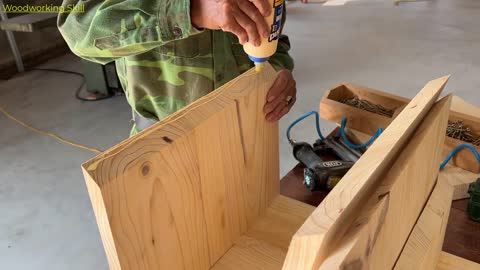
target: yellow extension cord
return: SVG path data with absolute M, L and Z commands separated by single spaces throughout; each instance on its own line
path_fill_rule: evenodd
M 1 107 L 0 108 L 0 112 L 13 121 L 23 126 L 28 129 L 40 134 L 51 137 L 61 142 L 75 147 L 93 152 L 98 154 L 103 152 L 101 150 L 94 148 L 93 148 L 80 144 L 67 140 L 61 137 L 56 134 L 38 129 L 27 124 L 19 120 L 5 110 Z

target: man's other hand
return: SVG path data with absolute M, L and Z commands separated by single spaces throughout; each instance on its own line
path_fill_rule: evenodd
M 287 114 L 293 105 L 296 101 L 296 83 L 292 75 L 291 71 L 285 69 L 278 72 L 277 77 L 274 83 L 267 94 L 267 101 L 264 107 L 264 111 L 266 120 L 271 121 L 277 121 Z
M 269 34 L 269 30 L 264 17 L 269 15 L 272 11 L 268 0 L 191 0 L 191 20 L 193 25 L 198 28 L 219 29 L 235 34 L 242 45 L 249 40 L 255 46 L 261 45 L 261 37 L 268 38 Z

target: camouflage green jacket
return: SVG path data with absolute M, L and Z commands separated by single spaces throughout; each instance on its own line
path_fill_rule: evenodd
M 128 101 L 134 111 L 146 118 L 157 120 L 161 119 L 214 90 L 253 66 L 234 35 L 226 32 L 209 30 L 199 30 L 192 26 L 190 19 L 190 0 L 64 0 L 65 9 L 68 5 L 84 6 L 85 13 L 64 13 L 59 15 L 58 22 L 59 29 L 71 50 L 80 57 L 103 64 L 116 61 L 117 71 Z M 293 69 L 293 60 L 288 54 L 290 44 L 287 36 L 281 35 L 276 55 L 270 58 L 270 63 L 277 69 Z

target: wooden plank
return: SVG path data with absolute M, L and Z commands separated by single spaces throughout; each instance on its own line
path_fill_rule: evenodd
M 255 239 L 247 236 L 244 236 L 237 241 L 237 243 L 210 269 L 215 270 L 277 270 L 281 269 L 285 256 L 285 251 L 266 242 Z
M 442 252 L 440 255 L 436 270 L 480 270 L 480 264 L 475 263 L 462 258 L 456 256 L 446 252 Z
M 398 116 L 392 123 L 332 191 L 314 212 L 295 235 L 292 240 L 283 269 L 317 270 L 338 238 L 343 236 L 355 219 L 360 208 L 367 200 L 368 194 L 372 193 L 378 185 L 381 176 L 389 167 L 434 103 L 448 80 L 448 77 L 442 77 L 427 84 L 423 89 Z
M 94 209 L 94 213 L 99 229 L 102 241 L 107 258 L 110 270 L 118 270 L 122 269 L 120 263 L 113 235 L 110 228 L 110 224 L 107 211 L 105 207 L 104 199 L 101 188 L 97 183 L 83 167 L 82 169 L 90 199 Z
M 409 237 L 401 254 L 393 270 L 410 270 L 412 269 L 435 270 L 438 258 L 441 252 L 453 197 L 453 186 L 450 185 L 449 181 L 444 175 L 440 174 L 436 185 L 412 232 Z
M 432 108 L 390 169 L 384 174 L 383 179 L 375 190 L 370 196 L 369 202 L 365 205 L 359 217 L 351 227 L 344 240 L 340 242 L 339 248 L 326 258 L 320 269 L 349 269 L 353 267 L 357 269 L 392 269 L 431 192 L 436 180 L 441 156 L 441 148 L 445 136 L 439 136 L 446 127 L 449 112 L 451 97 L 445 97 Z M 387 193 L 388 195 L 388 204 L 385 210 L 377 205 L 381 203 Z M 370 218 L 365 213 L 372 212 L 374 217 Z M 380 210 L 370 210 L 372 206 Z
M 239 239 L 235 244 L 212 268 L 215 270 L 225 269 L 234 270 L 256 269 L 261 270 L 277 270 L 281 269 L 291 238 L 298 229 L 313 211 L 315 208 L 304 203 L 280 195 L 276 197 L 263 216 L 259 217 L 252 225 L 246 234 Z
M 215 262 L 233 245 L 234 241 L 247 231 L 247 188 L 245 179 L 245 170 L 241 136 L 235 103 L 231 105 L 203 122 L 195 131 L 196 142 L 204 210 L 209 242 L 211 262 Z M 231 158 L 225 159 L 226 154 Z M 219 126 L 225 127 L 219 130 Z
M 480 116 L 480 108 L 468 102 L 457 96 L 454 96 L 452 100 L 451 110 L 455 112 L 473 116 Z
M 468 189 L 469 185 L 474 182 L 479 178 L 478 174 L 473 173 L 451 165 L 447 165 L 440 173 L 441 176 L 447 179 L 454 189 L 452 200 L 458 200 L 462 199 L 469 198 Z
M 267 212 L 267 208 L 279 193 L 278 158 L 278 124 L 264 120 L 263 109 L 266 94 L 276 77 L 275 71 L 268 65 L 259 75 L 253 69 L 153 126 L 85 163 L 83 167 L 92 202 L 108 258 L 112 269 L 127 270 L 154 269 L 208 269 L 236 243 L 259 216 Z
M 285 251 L 287 251 L 292 237 L 295 233 L 315 209 L 314 207 L 281 195 L 275 199 L 267 210 L 264 216 L 258 218 L 255 222 L 249 229 L 245 236 L 264 241 Z

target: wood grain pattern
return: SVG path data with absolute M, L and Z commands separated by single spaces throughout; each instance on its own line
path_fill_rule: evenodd
M 235 104 L 231 104 L 225 109 L 206 120 L 196 129 L 195 134 L 197 149 L 203 201 L 203 208 L 207 228 L 210 251 L 210 261 L 215 262 L 233 245 L 234 241 L 247 231 L 247 188 L 243 150 L 239 123 Z
M 409 237 L 401 254 L 393 270 L 408 270 L 415 269 L 434 270 L 437 264 L 438 258 L 442 250 L 443 243 L 452 201 L 453 193 L 453 186 L 451 186 L 447 178 L 440 174 L 436 185 L 412 232 Z
M 282 196 L 277 196 L 267 210 L 264 216 L 259 217 L 249 229 L 247 233 L 238 240 L 235 244 L 212 268 L 214 270 L 243 270 L 248 269 L 257 270 L 277 270 L 281 269 L 291 238 L 306 219 L 313 211 L 315 208 L 304 203 Z
M 472 262 L 454 255 L 450 254 L 446 252 L 442 252 L 440 255 L 436 270 L 480 270 L 480 264 Z
M 368 194 L 371 194 L 377 185 L 381 176 L 390 165 L 405 144 L 433 105 L 447 81 L 449 77 L 444 77 L 439 79 L 429 82 L 399 115 L 340 182 L 330 193 L 294 236 L 291 243 L 283 269 L 317 270 L 321 263 L 325 258 L 335 240 L 344 235 L 355 219 L 361 205 L 367 201 Z
M 431 109 L 392 166 L 383 176 L 376 189 L 371 195 L 368 203 L 363 208 L 360 215 L 351 227 L 343 241 L 339 241 L 339 248 L 326 258 L 320 269 L 372 269 L 391 269 L 394 265 L 431 192 L 436 180 L 441 156 L 441 150 L 445 135 L 439 136 L 446 127 L 449 112 L 451 97 L 446 97 L 440 101 Z M 388 195 L 387 205 L 380 207 L 386 199 L 386 195 Z M 366 213 L 373 212 L 372 218 Z M 379 210 L 370 210 L 372 207 Z
M 443 246 L 443 250 L 455 255 L 475 262 L 480 263 L 480 235 L 476 232 L 480 231 L 480 224 L 469 219 L 466 209 L 467 209 L 468 199 L 453 201 L 448 222 Z M 281 194 L 289 197 L 309 204 L 313 206 L 318 206 L 326 194 L 317 192 L 312 193 L 301 184 L 303 180 L 303 166 L 299 165 L 295 167 L 286 175 L 281 179 Z M 321 156 L 324 160 L 328 159 L 324 156 Z
M 463 169 L 449 165 L 447 165 L 440 173 L 441 176 L 447 179 L 449 183 L 453 186 L 454 190 L 452 200 L 458 200 L 462 199 L 469 198 L 468 189 L 469 185 L 474 182 L 479 178 L 479 175 Z
M 457 96 L 454 96 L 452 100 L 451 110 L 458 113 L 461 113 L 473 116 L 480 116 L 480 108 L 468 102 Z
M 292 237 L 295 233 L 310 215 L 315 208 L 302 202 L 297 201 L 280 195 L 271 204 L 264 215 L 258 218 L 251 226 L 246 234 L 246 236 L 267 242 L 268 243 L 281 249 L 286 252 L 290 243 Z
M 285 251 L 277 247 L 251 237 L 244 236 L 237 241 L 237 243 L 210 269 L 215 270 L 276 270 L 281 269 L 285 255 Z
M 85 177 L 111 269 L 120 270 L 169 269 L 210 269 L 247 231 L 255 223 L 257 218 L 264 215 L 272 202 L 279 195 L 278 156 L 278 124 L 265 121 L 263 111 L 266 94 L 277 75 L 271 66 L 266 66 L 263 72 L 258 74 L 251 70 L 220 88 L 137 135 L 114 147 L 83 165 Z

